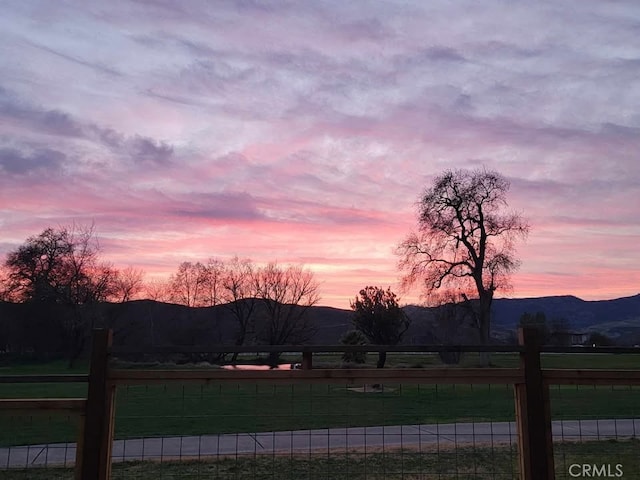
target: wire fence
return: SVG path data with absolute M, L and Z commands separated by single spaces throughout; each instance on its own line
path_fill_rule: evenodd
M 113 449 L 113 479 L 299 479 L 361 478 L 366 479 L 519 479 L 517 436 L 513 415 L 513 385 L 403 384 L 362 385 L 316 384 L 232 384 L 202 385 L 175 384 L 129 385 L 118 388 Z M 640 388 L 635 386 L 552 385 L 550 389 L 556 479 L 584 477 L 640 478 Z M 80 416 L 73 413 L 13 413 L 5 411 L 1 414 L 0 479 L 72 479 Z
M 476 478 L 517 479 L 517 435 L 514 422 L 512 385 L 431 385 L 388 383 L 380 384 L 296 384 L 152 385 L 119 388 L 116 412 L 113 478 L 148 478 L 148 468 L 154 468 L 154 478 L 254 478 L 258 479 L 411 478 Z M 118 463 L 152 461 L 146 469 L 137 472 L 138 464 Z
M 10 414 L 6 412 L 0 412 L 0 423 L 2 427 L 0 435 L 0 470 L 24 470 L 33 468 L 72 467 L 75 463 L 77 434 L 79 426 L 79 416 L 70 414 L 44 414 L 40 413 L 30 414 Z
M 78 397 L 86 396 L 87 375 L 28 375 L 26 376 L 0 376 L 0 479 L 43 479 L 72 478 L 77 457 L 77 443 L 84 422 L 83 415 L 87 400 Z M 37 398 L 53 396 L 58 398 Z
M 542 355 L 536 343 L 514 348 L 503 368 L 443 367 L 421 351 L 415 356 L 397 347 L 398 358 L 389 369 L 329 368 L 337 350 L 312 368 L 312 355 L 302 350 L 304 370 L 227 370 L 209 365 L 162 368 L 151 366 L 110 364 L 109 335 L 96 335 L 90 375 L 0 377 L 0 478 L 39 480 L 91 478 L 104 479 L 345 479 L 524 479 L 595 477 L 640 478 L 640 375 L 633 354 L 630 361 L 612 351 L 595 359 L 603 370 L 577 369 L 573 354 L 561 357 L 574 363 L 559 370 Z M 44 397 L 67 397 L 20 401 L 19 396 Z M 88 398 L 72 398 L 85 391 Z M 542 458 L 546 466 L 535 470 Z M 11 382 L 23 385 L 6 388 Z
M 556 479 L 561 479 L 598 477 L 613 478 L 640 478 L 640 387 L 623 385 L 552 385 L 550 389 Z

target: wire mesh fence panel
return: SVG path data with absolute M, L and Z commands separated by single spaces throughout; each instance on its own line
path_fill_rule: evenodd
M 31 414 L 16 413 L 8 411 L 0 411 L 0 479 L 36 479 L 73 478 L 73 469 L 76 458 L 76 442 L 78 437 L 80 416 L 75 414 L 35 412 Z
M 89 375 L 29 375 L 0 377 L 0 479 L 70 479 L 76 476 L 73 467 L 82 412 L 85 416 L 83 476 L 107 472 L 103 461 L 111 454 L 114 479 L 241 479 L 326 479 L 341 478 L 374 479 L 537 479 L 546 468 L 551 449 L 546 445 L 548 412 L 544 385 L 549 385 L 556 478 L 600 477 L 640 479 L 640 406 L 640 371 L 618 351 L 598 352 L 579 360 L 552 350 L 543 357 L 549 368 L 540 371 L 537 348 L 525 334 L 520 355 L 495 355 L 500 368 L 474 368 L 475 358 L 403 352 L 388 356 L 391 368 L 370 369 L 376 358 L 367 357 L 365 366 L 343 365 L 335 352 L 318 356 L 313 360 L 307 353 L 287 360 L 295 363 L 274 371 L 254 372 L 245 370 L 270 369 L 267 365 L 235 367 L 236 372 L 206 364 L 176 366 L 170 370 L 135 368 L 109 368 L 109 335 L 103 335 Z M 111 434 L 113 386 L 117 387 L 114 441 Z M 522 434 L 519 439 L 515 424 L 516 407 Z M 592 360 L 601 370 L 580 367 Z M 440 362 L 459 363 L 458 368 L 442 367 Z
M 178 478 L 328 479 L 356 478 L 369 479 L 454 479 L 518 479 L 513 385 L 429 385 L 392 383 L 348 385 L 295 382 L 288 384 L 240 383 L 121 386 L 117 390 L 115 432 L 112 454 L 114 479 Z
M 550 391 L 556 479 L 564 479 L 584 477 L 640 478 L 640 387 L 615 385 L 551 385 Z

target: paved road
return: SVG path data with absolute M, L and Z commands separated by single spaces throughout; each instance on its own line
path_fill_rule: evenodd
M 477 423 L 360 427 L 289 431 L 248 434 L 231 434 L 133 439 L 114 441 L 112 457 L 114 461 L 151 460 L 210 457 L 241 454 L 280 454 L 355 450 L 389 448 L 427 449 L 436 447 L 444 449 L 464 444 L 511 444 L 518 440 L 514 422 Z M 640 436 L 640 419 L 555 421 L 552 426 L 554 438 L 558 440 L 581 441 L 616 438 L 620 439 Z M 76 449 L 75 443 L 61 444 L 36 445 L 0 448 L 0 469 L 52 465 L 73 465 Z

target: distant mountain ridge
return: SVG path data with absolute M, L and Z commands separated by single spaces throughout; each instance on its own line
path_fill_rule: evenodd
M 494 299 L 493 323 L 496 328 L 515 329 L 522 313 L 527 312 L 531 313 L 544 312 L 549 321 L 560 318 L 565 319 L 569 322 L 571 330 L 583 333 L 599 332 L 614 338 L 630 333 L 636 333 L 640 328 L 640 294 L 611 300 L 586 301 L 574 296 L 559 296 L 517 299 Z
M 94 327 L 114 328 L 114 345 L 138 348 L 142 351 L 157 346 L 172 346 L 234 344 L 236 324 L 228 308 L 223 305 L 195 308 L 146 300 L 139 300 L 120 304 L 108 303 L 97 306 L 91 315 L 91 322 Z M 549 321 L 560 318 L 565 319 L 573 333 L 602 333 L 623 344 L 640 344 L 640 294 L 634 296 L 602 301 L 585 301 L 573 296 L 560 296 L 514 299 L 505 298 L 495 299 L 492 309 L 492 337 L 500 343 L 512 339 L 522 313 L 544 312 Z M 31 318 L 28 305 L 0 302 L 0 352 L 7 346 L 19 344 L 28 349 L 33 337 L 39 337 L 40 346 L 63 342 L 50 325 L 58 321 L 54 312 L 36 322 Z M 316 331 L 311 344 L 337 344 L 344 333 L 352 328 L 350 310 L 323 306 L 310 307 L 308 312 Z M 412 344 L 442 343 L 442 326 L 437 323 L 433 308 L 409 305 L 403 308 L 413 321 L 403 343 Z M 451 343 L 478 343 L 475 330 L 466 325 L 453 327 L 454 335 L 447 337 Z
M 492 307 L 492 337 L 503 340 L 517 329 L 521 316 L 525 313 L 543 312 L 549 322 L 559 319 L 566 320 L 571 331 L 575 333 L 601 333 L 621 342 L 636 344 L 640 342 L 640 294 L 609 300 L 587 301 L 571 295 L 527 298 L 499 298 L 494 300 Z M 432 308 L 415 305 L 404 306 L 405 311 L 412 319 L 412 324 L 405 338 L 405 343 L 438 343 L 438 332 L 434 332 L 435 320 Z M 330 339 L 337 341 L 342 333 L 351 328 L 350 318 L 351 310 L 331 309 L 335 311 L 332 315 L 332 325 L 324 325 L 325 331 L 339 326 L 343 329 L 338 336 L 337 331 L 323 335 L 327 341 L 318 343 L 336 343 Z M 468 328 L 460 334 L 459 340 L 465 343 L 475 343 L 474 332 Z M 315 307 L 314 316 L 322 309 L 329 309 L 329 307 Z M 317 315 L 319 321 L 323 315 Z

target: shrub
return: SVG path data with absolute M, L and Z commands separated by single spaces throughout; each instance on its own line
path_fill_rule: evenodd
M 366 337 L 358 330 L 350 330 L 343 335 L 340 340 L 340 343 L 344 345 L 367 345 Z M 366 362 L 366 352 L 344 352 L 342 355 L 342 361 L 346 363 L 353 363 L 362 364 Z

